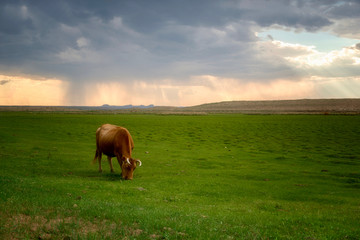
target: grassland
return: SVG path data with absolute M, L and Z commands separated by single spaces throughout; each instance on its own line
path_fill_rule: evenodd
M 51 113 L 0 112 L 0 239 L 360 239 L 360 116 L 324 115 L 184 115 L 106 114 L 102 115 Z M 142 159 L 143 166 L 135 170 L 134 180 L 125 182 L 121 179 L 119 166 L 114 163 L 116 173 L 112 174 L 104 157 L 103 173 L 97 173 L 97 165 L 91 165 L 95 149 L 94 133 L 98 126 L 104 123 L 111 123 L 127 127 L 135 141 L 134 157 Z

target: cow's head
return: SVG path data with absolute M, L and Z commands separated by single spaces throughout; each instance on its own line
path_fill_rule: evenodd
M 132 180 L 133 178 L 133 173 L 137 166 L 138 163 L 140 167 L 142 165 L 141 161 L 137 159 L 127 158 L 123 157 L 121 166 L 122 170 L 122 178 L 126 180 Z

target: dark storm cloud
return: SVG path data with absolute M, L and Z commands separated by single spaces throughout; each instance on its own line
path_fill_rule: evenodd
M 337 18 L 359 18 L 360 12 L 360 1 L 354 1 L 349 0 L 351 1 L 344 1 L 340 2 L 331 8 L 328 14 L 332 17 Z
M 275 25 L 299 30 L 314 31 L 331 25 L 332 21 L 326 14 L 341 16 L 341 1 L 269 1 L 265 0 L 251 1 L 177 1 L 173 0 L 151 1 L 142 0 L 114 1 L 38 1 L 1 1 L 0 6 L 0 70 L 59 77 L 72 81 L 133 80 L 138 78 L 148 80 L 162 78 L 187 79 L 191 76 L 207 74 L 228 77 L 259 80 L 266 79 L 294 77 L 300 73 L 281 59 L 264 56 L 263 51 L 255 46 L 259 39 L 254 35 L 257 28 Z
M 253 1 L 250 5 L 250 1 L 239 1 L 238 6 L 242 10 L 244 18 L 255 21 L 259 26 L 267 27 L 276 24 L 286 27 L 290 27 L 300 29 L 304 29 L 308 31 L 315 31 L 321 29 L 322 27 L 330 25 L 331 21 L 324 16 L 318 13 L 318 8 L 311 7 L 308 5 L 298 1 L 281 0 L 277 1 Z
M 14 35 L 18 34 L 22 32 L 27 29 L 31 29 L 33 28 L 33 24 L 31 20 L 26 15 L 26 8 L 22 7 L 8 5 L 3 7 L 0 10 L 0 31 L 5 34 Z

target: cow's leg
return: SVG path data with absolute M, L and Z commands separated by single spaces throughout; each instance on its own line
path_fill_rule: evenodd
M 116 156 L 118 161 L 118 162 L 120 166 L 121 172 L 122 170 L 122 163 L 123 159 L 122 156 L 118 155 Z
M 109 156 L 108 155 L 108 160 L 112 174 L 114 171 L 111 157 Z
M 98 152 L 98 158 L 99 168 L 99 172 L 102 172 L 101 161 L 102 156 L 102 152 Z

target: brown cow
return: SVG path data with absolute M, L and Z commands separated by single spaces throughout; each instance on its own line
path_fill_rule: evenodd
M 133 179 L 133 172 L 137 166 L 137 162 L 141 167 L 141 161 L 137 159 L 133 159 L 131 156 L 131 153 L 134 147 L 134 143 L 129 131 L 125 128 L 109 124 L 105 124 L 97 129 L 96 134 L 96 147 L 97 147 L 93 163 L 95 163 L 97 158 L 99 165 L 99 172 L 102 172 L 101 163 L 102 154 L 104 153 L 107 157 L 111 168 L 111 172 L 115 172 L 114 171 L 111 159 L 112 157 L 116 157 L 122 170 L 122 179 L 129 180 Z

